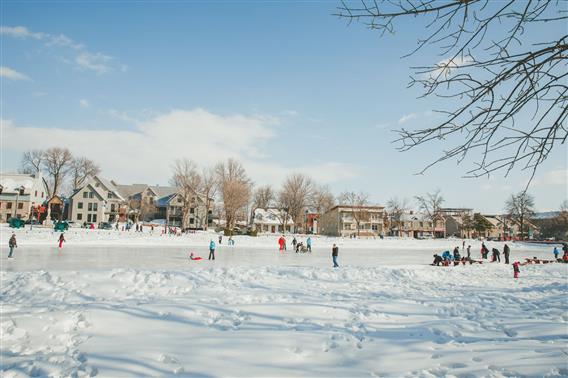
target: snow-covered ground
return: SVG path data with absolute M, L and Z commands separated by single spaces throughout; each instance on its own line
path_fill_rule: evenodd
M 356 240 L 313 237 L 313 254 L 280 253 L 275 249 L 277 236 L 235 237 L 235 247 L 220 245 L 215 261 L 188 261 L 189 250 L 206 258 L 208 241 L 216 235 L 202 233 L 179 237 L 163 237 L 158 234 L 74 229 L 65 233 L 68 241 L 60 252 L 56 247 L 57 234 L 43 228 L 16 231 L 19 246 L 13 259 L 7 259 L 7 240 L 12 230 L 0 225 L 1 311 L 1 376 L 157 376 L 182 375 L 202 377 L 219 376 L 344 376 L 568 376 L 568 265 L 556 264 L 522 266 L 519 280 L 512 279 L 512 267 L 501 263 L 447 267 L 429 267 L 433 253 L 461 245 L 461 240 Z M 511 243 L 513 261 L 533 256 L 552 258 L 551 247 Z M 333 243 L 340 245 L 339 270 L 331 268 L 330 250 Z M 479 241 L 469 241 L 474 258 L 479 256 Z M 502 248 L 502 243 L 488 243 L 489 247 Z

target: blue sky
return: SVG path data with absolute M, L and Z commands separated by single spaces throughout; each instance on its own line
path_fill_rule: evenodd
M 407 89 L 411 65 L 437 62 L 444 58 L 433 48 L 406 59 L 399 58 L 413 47 L 422 29 L 417 21 L 398 24 L 396 35 L 383 37 L 359 24 L 349 24 L 333 15 L 337 2 L 98 2 L 2 2 L 2 15 L 2 171 L 16 170 L 22 150 L 61 145 L 100 163 L 104 176 L 126 183 L 142 182 L 168 184 L 172 159 L 187 156 L 203 166 L 231 156 L 241 160 L 256 183 L 277 185 L 291 172 L 301 171 L 330 186 L 336 194 L 344 190 L 361 190 L 371 193 L 373 202 L 384 204 L 390 197 L 409 198 L 440 187 L 449 207 L 468 206 L 487 212 L 500 212 L 507 196 L 522 189 L 528 175 L 518 171 L 505 178 L 502 172 L 477 180 L 460 178 L 472 163 L 446 162 L 420 176 L 413 175 L 436 157 L 440 147 L 435 144 L 404 153 L 396 152 L 392 129 L 403 126 L 413 128 L 431 124 L 440 119 L 431 111 L 445 104 L 428 99 L 417 99 L 421 92 L 416 88 Z M 539 210 L 556 209 L 567 196 L 567 155 L 565 145 L 555 151 L 543 165 L 531 189 Z

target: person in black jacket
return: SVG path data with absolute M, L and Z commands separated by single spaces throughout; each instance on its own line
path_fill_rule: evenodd
M 506 244 L 505 243 L 503 252 L 504 256 L 506 265 L 507 264 L 509 264 L 510 247 Z
M 433 257 L 434 257 L 434 261 L 433 261 L 432 265 L 437 266 L 439 266 L 442 262 L 443 261 L 442 257 L 437 254 L 434 254 Z
M 496 248 L 492 248 L 492 262 L 498 261 L 499 263 L 500 261 L 500 253 L 498 249 Z
M 332 254 L 333 266 L 334 268 L 339 267 L 338 262 L 337 264 L 338 250 L 338 246 L 337 248 L 336 244 L 333 244 L 332 250 Z
M 12 256 L 14 248 L 17 248 L 17 244 L 16 237 L 15 233 L 12 233 L 12 235 L 9 240 L 8 245 L 9 243 L 9 253 L 8 258 L 12 258 Z

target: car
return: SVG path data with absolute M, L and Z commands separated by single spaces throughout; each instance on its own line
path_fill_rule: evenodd
M 111 224 L 108 222 L 101 222 L 98 227 L 99 229 L 108 230 L 112 230 L 113 228 L 112 224 Z

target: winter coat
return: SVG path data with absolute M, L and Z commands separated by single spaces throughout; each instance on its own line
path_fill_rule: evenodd
M 337 247 L 333 247 L 332 250 L 332 256 L 338 256 L 338 249 L 340 249 L 336 246 Z
M 17 245 L 15 234 L 14 236 L 13 234 L 9 240 L 9 247 L 16 247 Z
M 307 246 L 311 246 L 311 238 L 308 237 L 306 241 Z
M 210 241 L 209 248 L 211 250 L 215 250 L 215 243 L 214 241 Z

